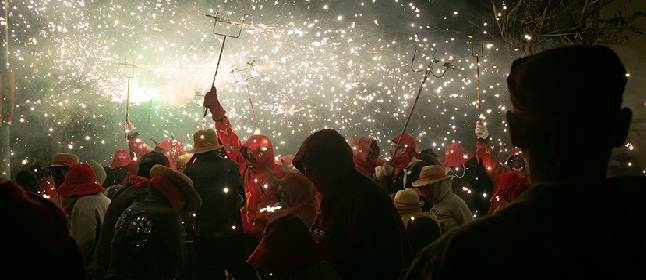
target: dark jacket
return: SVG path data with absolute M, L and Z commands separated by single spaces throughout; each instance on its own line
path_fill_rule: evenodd
M 146 199 L 127 209 L 120 217 L 115 228 L 115 233 L 112 243 L 112 258 L 106 279 L 175 279 L 184 274 L 184 265 L 182 251 L 182 241 L 181 237 L 182 231 L 181 216 L 172 206 L 168 199 L 157 191 L 152 191 Z
M 112 200 L 106 211 L 103 224 L 95 251 L 95 265 L 96 267 L 93 275 L 94 279 L 103 279 L 107 270 L 110 265 L 111 251 L 111 243 L 114 235 L 116 222 L 124 210 L 136 203 L 145 199 L 149 195 L 149 191 L 146 186 L 136 187 L 129 183 L 122 187 L 112 199 Z
M 459 166 L 460 170 L 454 171 L 450 171 L 447 175 L 453 175 L 452 184 L 452 192 L 462 198 L 469 207 L 472 213 L 477 213 L 478 218 L 479 217 L 485 216 L 489 211 L 490 200 L 493 194 L 493 183 L 482 164 L 478 162 L 477 158 L 474 157 L 464 163 L 464 168 Z
M 227 237 L 242 234 L 242 218 L 240 213 L 240 209 L 243 204 L 245 196 L 245 192 L 239 170 L 238 164 L 232 160 L 223 158 L 215 153 L 198 154 L 195 163 L 187 166 L 184 172 L 193 182 L 195 190 L 198 192 L 203 202 L 201 208 L 196 211 L 196 236 L 204 238 L 223 237 Z
M 418 180 L 421 170 L 424 166 L 428 166 L 436 164 L 433 161 L 431 156 L 424 153 L 420 153 L 411 159 L 411 160 L 398 175 L 397 178 L 392 178 L 392 176 L 384 178 L 388 185 L 387 189 L 389 194 L 396 193 L 400 190 L 413 187 L 412 183 Z
M 447 233 L 434 243 L 421 251 L 405 279 L 626 279 L 646 279 L 646 219 L 643 214 L 643 199 L 646 195 L 646 178 L 619 178 L 593 183 L 574 183 L 544 184 L 533 186 L 526 191 L 515 201 L 505 208 Z M 479 260 L 466 263 L 465 260 Z
M 402 261 L 406 259 L 405 253 L 409 250 L 408 240 L 402 235 L 405 235 L 401 219 L 390 198 L 372 181 L 358 172 L 346 179 L 345 185 L 321 193 L 319 197 L 320 212 L 316 218 L 313 230 L 317 242 L 326 246 L 328 253 L 325 260 L 331 263 L 343 279 L 397 279 L 406 265 Z

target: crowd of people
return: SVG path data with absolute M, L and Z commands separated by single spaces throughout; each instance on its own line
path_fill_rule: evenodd
M 0 268 L 0 279 L 448 279 L 646 279 L 646 219 L 641 214 L 640 199 L 646 196 L 646 178 L 634 176 L 607 178 L 609 174 L 624 174 L 609 164 L 612 148 L 624 145 L 631 119 L 631 110 L 620 107 L 627 74 L 619 58 L 609 48 L 596 46 L 569 46 L 549 50 L 514 61 L 507 81 L 512 110 L 506 114 L 514 146 L 505 163 L 499 161 L 491 145 L 489 132 L 482 121 L 473 125 L 477 139 L 475 156 L 459 143 L 446 146 L 443 158 L 431 149 L 420 149 L 420 143 L 408 134 L 399 134 L 390 141 L 390 159 L 380 159 L 379 141 L 368 137 L 345 138 L 334 129 L 317 130 L 304 140 L 294 156 L 275 160 L 271 138 L 256 133 L 243 142 L 233 128 L 213 86 L 204 99 L 204 107 L 210 111 L 216 128 L 198 130 L 193 136 L 193 148 L 185 151 L 182 143 L 173 137 L 151 148 L 143 143 L 131 122 L 123 125 L 130 149 L 116 151 L 109 166 L 103 167 L 91 158 L 82 163 L 75 154 L 58 154 L 47 168 L 51 176 L 39 180 L 31 171 L 19 171 L 14 180 L 0 183 L 2 224 L 6 226 Z

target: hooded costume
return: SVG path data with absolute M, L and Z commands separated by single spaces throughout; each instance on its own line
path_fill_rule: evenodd
M 331 263 L 343 279 L 396 279 L 408 265 L 412 252 L 400 217 L 388 195 L 375 183 L 355 170 L 351 149 L 343 137 L 334 130 L 329 129 L 319 131 L 309 136 L 302 144 L 294 159 L 294 165 L 307 175 L 308 168 L 314 168 L 329 176 L 330 183 L 326 185 L 314 185 L 319 193 L 317 197 L 319 208 L 311 231 L 315 234 L 315 240 L 327 248 L 325 260 Z
M 353 154 L 353 160 L 355 164 L 355 169 L 361 173 L 367 176 L 372 176 L 375 172 L 375 167 L 380 166 L 384 164 L 384 160 L 379 159 L 380 150 L 375 139 L 367 137 L 353 137 L 349 142 L 350 147 L 352 148 Z
M 500 177 L 498 189 L 495 194 L 491 197 L 491 206 L 489 212 L 491 214 L 498 210 L 502 209 L 515 200 L 530 184 L 528 179 L 528 175 L 521 172 L 513 171 L 503 173 Z
M 483 165 L 487 174 L 491 180 L 493 184 L 493 192 L 496 192 L 497 188 L 498 188 L 500 175 L 505 172 L 512 171 L 511 167 L 506 164 L 500 163 L 497 158 L 494 154 L 492 147 L 489 140 L 479 139 L 476 143 L 477 148 L 476 153 L 478 161 Z M 517 148 L 513 148 L 507 158 L 507 162 L 508 160 L 515 156 L 519 156 L 523 157 L 521 150 Z M 528 169 L 526 167 L 522 172 L 527 173 Z
M 152 149 L 145 144 L 140 138 L 138 132 L 132 132 L 126 135 L 128 141 L 129 147 L 130 152 L 134 153 L 136 158 L 140 158 L 144 155 L 148 153 L 153 151 L 164 154 L 168 159 L 169 163 L 169 167 L 174 170 L 177 159 L 184 154 L 184 150 L 182 142 L 174 138 L 166 140 L 158 144 Z
M 277 186 L 271 182 L 268 169 L 279 179 L 285 176 L 282 170 L 282 167 L 274 162 L 274 149 L 272 144 L 268 137 L 264 135 L 258 134 L 253 135 L 243 144 L 233 129 L 227 117 L 226 116 L 219 121 L 215 122 L 218 136 L 222 145 L 235 146 L 241 146 L 240 150 L 226 149 L 228 157 L 238 163 L 244 184 L 246 196 L 246 205 L 241 209 L 244 232 L 252 236 L 257 238 L 261 237 L 264 228 L 256 221 L 256 217 L 260 212 L 261 209 L 274 204 L 278 202 Z M 248 157 L 253 158 L 253 162 L 248 160 L 242 154 L 246 153 Z

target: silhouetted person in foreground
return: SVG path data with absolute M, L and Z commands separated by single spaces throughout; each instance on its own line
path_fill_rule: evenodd
M 355 164 L 352 159 L 353 153 L 343 136 L 331 129 L 325 129 L 311 134 L 302 144 L 293 161 L 294 165 L 311 181 L 318 193 L 319 208 L 311 231 L 316 242 L 324 246 L 327 251 L 324 260 L 332 264 L 342 279 L 398 279 L 403 270 L 408 267 L 412 258 L 412 252 L 400 217 L 390 198 L 378 185 L 367 177 L 355 170 Z
M 513 203 L 491 215 L 453 230 L 421 252 L 405 279 L 646 279 L 646 217 L 642 214 L 643 199 L 646 195 L 646 179 L 634 177 L 605 180 L 606 169 L 612 148 L 621 146 L 625 141 L 631 119 L 631 109 L 621 108 L 622 96 L 626 80 L 626 71 L 616 54 L 604 46 L 572 46 L 550 50 L 517 60 L 513 63 L 508 81 L 508 88 L 513 110 L 507 113 L 512 142 L 523 150 L 530 169 L 532 187 L 523 192 Z M 464 262 L 470 259 L 478 259 L 478 262 Z

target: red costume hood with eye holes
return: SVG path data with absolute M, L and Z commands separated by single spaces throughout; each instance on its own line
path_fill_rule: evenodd
M 262 167 L 266 166 L 272 169 L 275 164 L 274 159 L 273 145 L 267 136 L 260 134 L 253 134 L 243 145 L 253 152 L 253 157 L 257 160 L 254 162 L 249 162 L 249 164 L 255 167 Z
M 239 137 L 232 127 L 226 115 L 221 121 L 216 121 L 216 131 L 221 143 L 232 147 L 243 146 L 244 148 L 239 150 L 225 149 L 228 157 L 238 163 L 240 167 L 240 173 L 244 182 L 246 198 L 246 205 L 241 210 L 244 232 L 255 237 L 261 237 L 264 228 L 257 218 L 261 210 L 278 202 L 278 186 L 272 183 L 268 169 L 279 179 L 285 176 L 280 165 L 275 163 L 274 158 L 273 145 L 267 136 L 259 134 L 252 135 L 243 145 Z M 244 149 L 250 150 L 256 162 L 250 162 L 243 156 L 242 152 L 248 152 Z
M 352 149 L 353 155 L 353 161 L 354 161 L 356 170 L 367 176 L 370 176 L 375 173 L 375 167 L 383 165 L 384 161 L 385 160 L 379 159 L 380 150 L 375 139 L 367 137 L 353 137 L 348 143 Z M 372 149 L 372 156 L 368 159 L 368 154 Z

